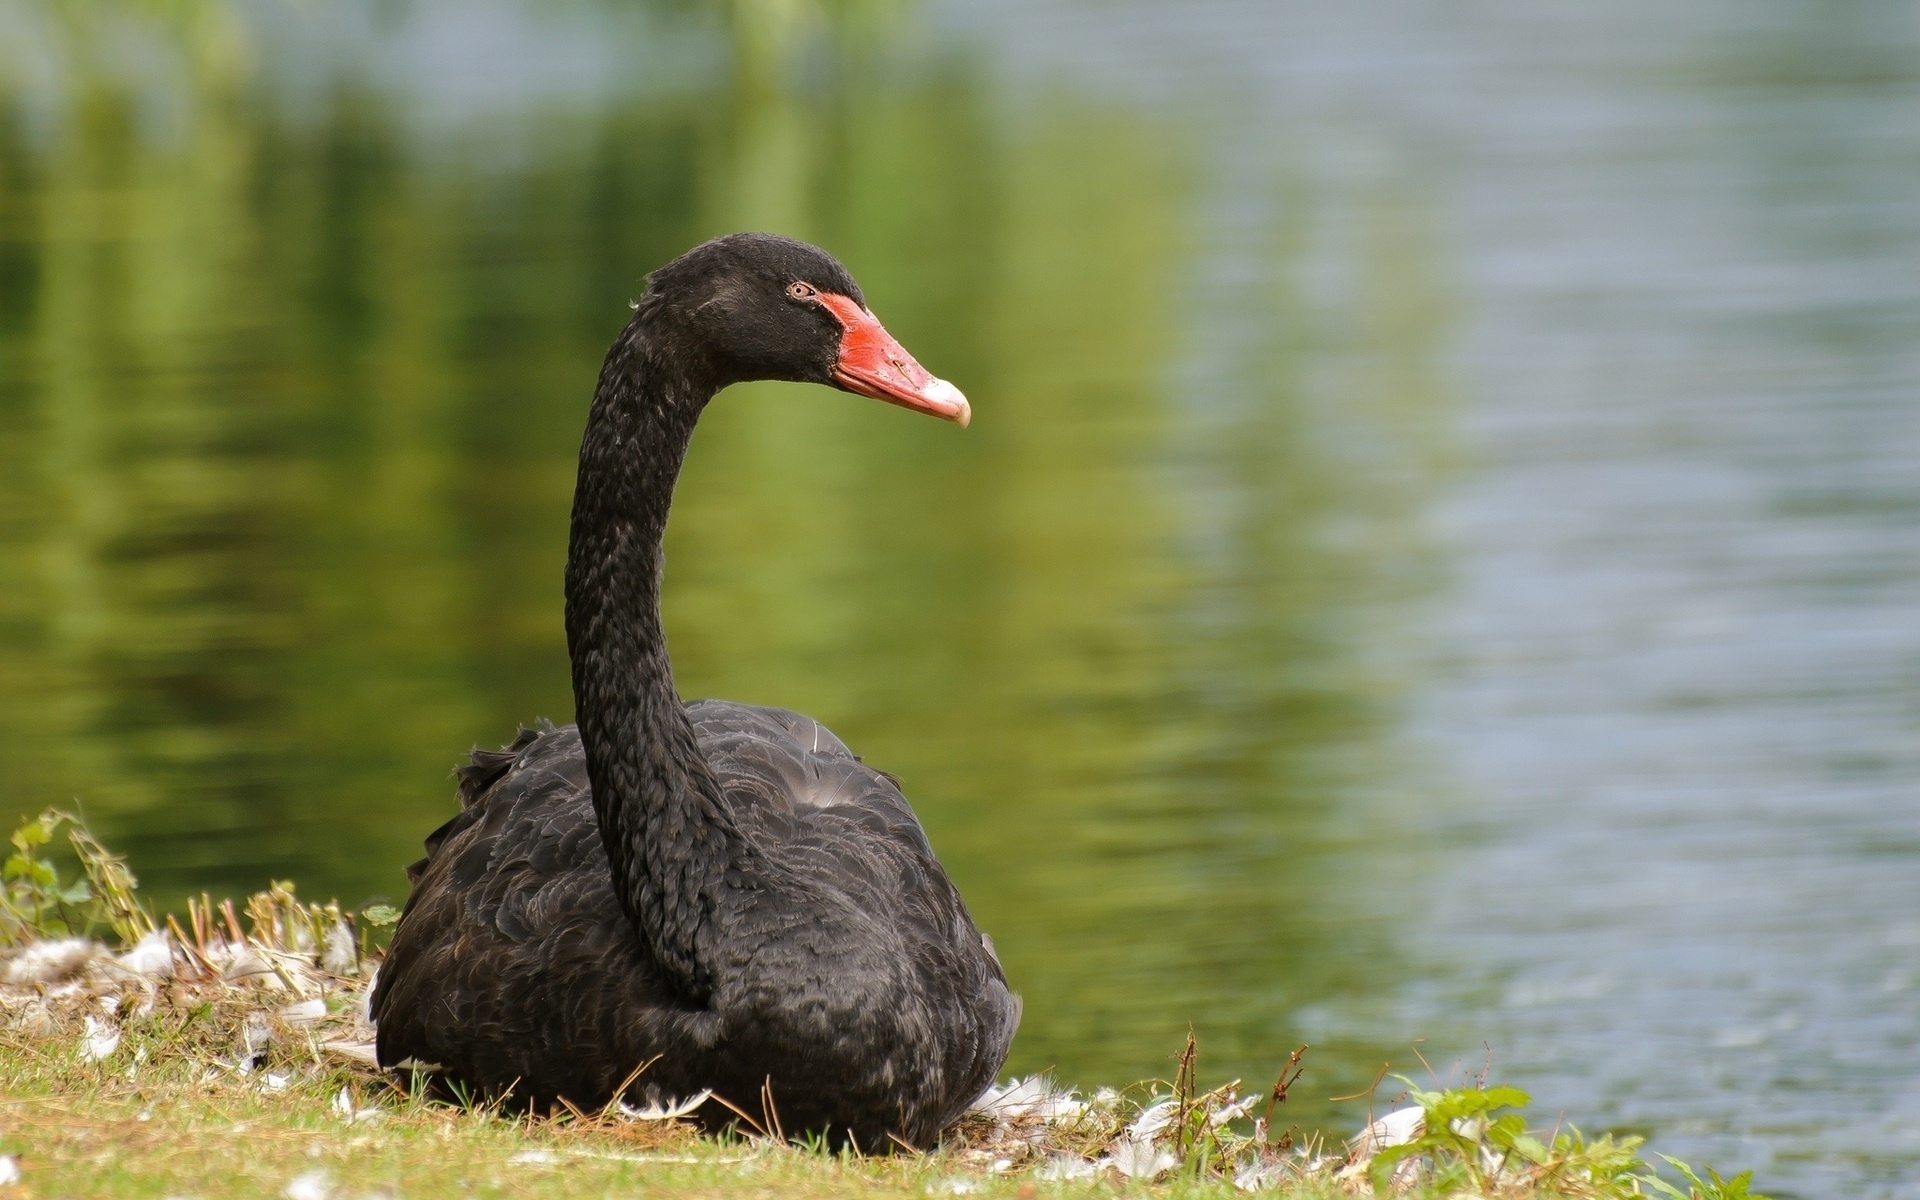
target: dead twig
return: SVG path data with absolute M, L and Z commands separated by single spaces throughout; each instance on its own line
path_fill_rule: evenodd
M 1298 1080 L 1303 1072 L 1302 1061 L 1309 1046 L 1303 1043 L 1291 1053 L 1287 1062 L 1282 1068 L 1270 1091 L 1265 1116 L 1266 1121 L 1270 1127 L 1275 1107 L 1286 1103 L 1291 1086 Z
M 785 1135 L 779 1119 L 773 1095 L 771 1075 L 764 1079 L 761 1091 L 761 1104 L 767 1128 L 771 1130 L 776 1140 L 785 1141 Z
M 746 1122 L 756 1135 L 765 1140 L 769 1137 L 768 1131 L 758 1122 L 737 1106 L 722 1096 L 716 1093 L 709 1098 L 720 1104 Z

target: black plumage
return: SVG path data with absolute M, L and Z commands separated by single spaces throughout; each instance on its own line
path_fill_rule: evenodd
M 660 548 L 674 483 L 700 410 L 723 385 L 751 378 L 781 378 L 835 384 L 843 326 L 813 293 L 865 303 L 841 265 L 814 247 L 765 235 L 738 235 L 702 245 L 657 272 L 602 369 L 581 450 L 566 575 L 566 619 L 579 726 L 527 730 L 500 752 L 479 751 L 459 770 L 462 811 L 432 836 L 372 998 L 381 1063 L 428 1062 L 477 1093 L 596 1109 L 644 1062 L 630 1098 L 684 1098 L 706 1088 L 758 1118 L 766 1097 L 785 1132 L 818 1131 L 868 1149 L 929 1144 L 987 1087 L 1003 1062 L 1020 1014 L 989 941 L 977 930 L 894 779 L 863 764 L 816 721 L 784 710 L 677 698 L 659 616 Z M 699 1113 L 710 1124 L 732 1118 L 713 1102 Z

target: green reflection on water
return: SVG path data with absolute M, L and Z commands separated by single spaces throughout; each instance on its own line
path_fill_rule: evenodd
M 1366 1004 L 1395 988 L 1397 916 L 1373 902 L 1382 878 L 1419 867 L 1393 832 L 1409 767 L 1393 736 L 1402 611 L 1431 575 L 1416 514 L 1442 470 L 1447 398 L 1433 367 L 1443 320 L 1419 198 L 1379 179 L 1345 187 L 1275 179 L 1268 255 L 1232 317 L 1257 333 L 1221 350 L 1190 319 L 1196 165 L 1176 122 L 1060 94 L 1004 120 L 964 59 L 905 74 L 882 69 L 886 8 L 848 7 L 825 86 L 790 83 L 783 45 L 738 41 L 739 69 L 705 93 L 539 111 L 503 153 L 498 130 L 447 133 L 424 145 L 389 98 L 344 84 L 300 120 L 244 100 L 244 39 L 216 24 L 183 119 L 158 132 L 112 73 L 77 71 L 55 132 L 36 136 L 16 97 L 0 113 L 0 708 L 14 739 L 0 782 L 19 812 L 77 797 L 165 904 L 199 888 L 239 892 L 281 875 L 352 901 L 403 890 L 400 867 L 453 804 L 446 768 L 467 745 L 505 741 L 515 720 L 571 716 L 558 602 L 575 441 L 599 359 L 646 270 L 704 236 L 752 225 L 822 241 L 844 257 L 895 334 L 976 401 L 967 433 L 837 393 L 767 384 L 720 398 L 699 431 L 670 532 L 667 614 L 682 690 L 808 710 L 905 783 L 1028 1004 L 1013 1066 L 1097 1082 L 1157 1073 L 1191 1019 L 1216 1070 L 1265 1074 L 1298 1038 L 1296 1013 Z M 1324 1092 L 1363 1084 L 1381 1048 L 1338 1042 L 1322 1049 Z M 1331 303 L 1304 285 L 1310 255 L 1332 256 L 1347 289 Z M 1175 365 L 1196 358 L 1218 404 L 1187 394 Z

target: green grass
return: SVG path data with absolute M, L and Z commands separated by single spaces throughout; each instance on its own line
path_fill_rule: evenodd
M 0 1151 L 16 1156 L 25 1195 L 108 1197 L 379 1197 L 605 1196 L 843 1197 L 914 1194 L 1020 1197 L 1143 1194 L 1171 1197 L 1244 1195 L 1192 1153 L 1157 1184 L 1128 1181 L 1110 1171 L 1085 1181 L 1046 1180 L 1028 1163 L 993 1173 L 994 1153 L 966 1135 L 929 1154 L 865 1158 L 749 1137 L 707 1137 L 675 1123 L 634 1121 L 601 1114 L 540 1118 L 440 1103 L 401 1090 L 368 1069 L 331 1061 L 301 1033 L 279 1026 L 262 1064 L 241 1073 L 222 1043 L 241 1044 L 248 1004 L 200 1005 L 183 1012 L 164 1008 L 124 1021 L 122 1042 L 105 1061 L 93 1062 L 83 1053 L 84 1027 L 10 1028 L 0 1044 Z M 1607 1142 L 1603 1154 L 1577 1150 L 1563 1131 L 1559 1153 L 1541 1144 L 1538 1157 L 1557 1168 L 1533 1178 L 1465 1177 L 1462 1163 L 1485 1164 L 1474 1147 L 1450 1157 L 1439 1143 L 1419 1147 L 1455 1169 L 1424 1174 L 1408 1196 L 1641 1196 L 1644 1170 L 1628 1146 Z M 1364 1188 L 1358 1179 L 1344 1185 L 1325 1170 L 1316 1178 L 1292 1180 L 1268 1195 L 1344 1197 Z M 1730 1200 L 1745 1193 L 1716 1187 L 1716 1176 L 1702 1187 L 1670 1194 Z M 1603 1164 L 1599 1177 L 1582 1178 L 1583 1161 Z

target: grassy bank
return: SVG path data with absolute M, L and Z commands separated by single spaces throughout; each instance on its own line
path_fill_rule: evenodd
M 1523 1093 L 1505 1087 L 1409 1088 L 1410 1103 L 1346 1143 L 1329 1144 L 1286 1127 L 1286 1093 L 1300 1073 L 1298 1056 L 1270 1087 L 1201 1089 L 1198 1049 L 1189 1037 L 1172 1079 L 1082 1097 L 1030 1079 L 998 1088 L 933 1150 L 868 1159 L 775 1138 L 777 1112 L 745 1113 L 732 1135 L 699 1134 L 667 1110 L 527 1114 L 428 1100 L 419 1080 L 399 1080 L 375 1068 L 364 999 L 389 911 L 354 912 L 303 903 L 283 884 L 237 904 L 193 903 L 184 916 L 155 919 L 143 909 L 126 866 L 58 813 L 16 831 L 0 901 L 0 1196 L 288 1197 L 292 1200 L 577 1195 L 846 1197 L 913 1194 L 1029 1197 L 1090 1194 L 1342 1196 L 1392 1191 L 1414 1196 L 1747 1197 L 1746 1178 L 1658 1180 L 1640 1159 L 1637 1139 L 1586 1138 L 1571 1127 L 1529 1128 Z M 77 862 L 64 873 L 48 851 L 64 833 Z

